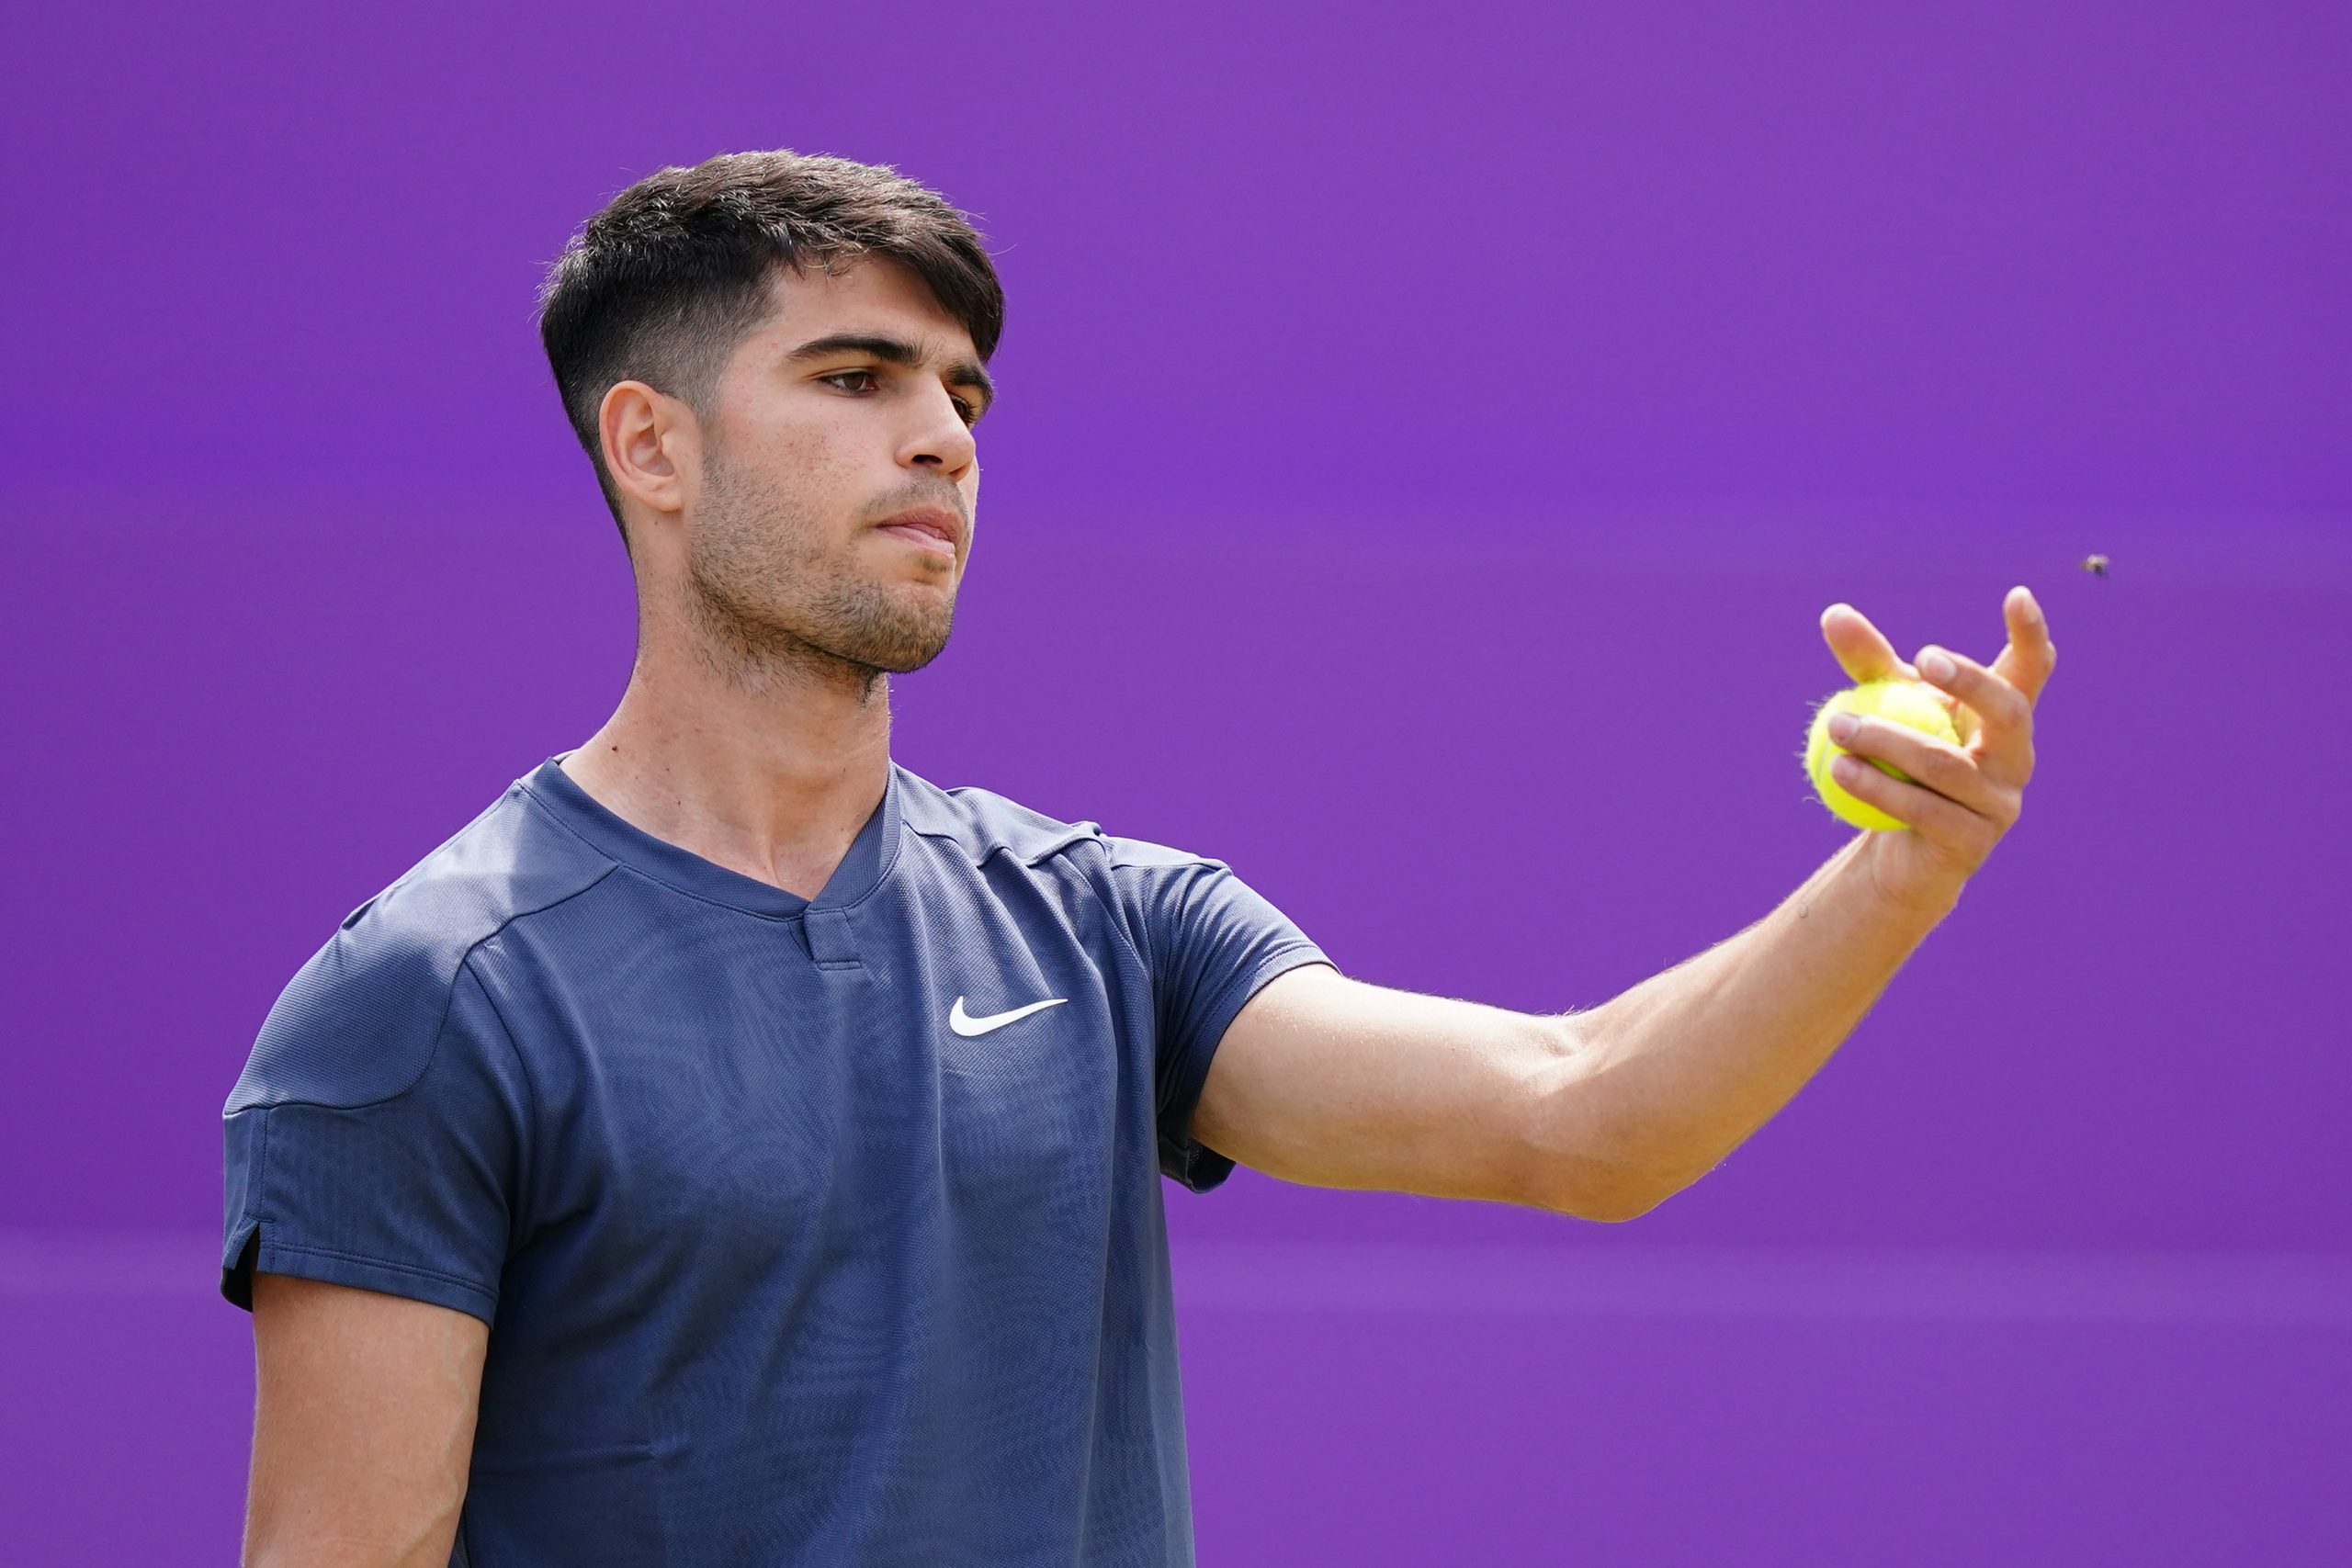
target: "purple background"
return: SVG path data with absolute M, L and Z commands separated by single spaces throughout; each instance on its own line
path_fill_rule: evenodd
M 2062 649 L 2025 820 L 1836 1060 L 1722 1169 L 1633 1226 L 1600 1227 L 1498 1207 L 1287 1188 L 1245 1171 L 1212 1200 L 1170 1190 L 1203 1562 L 2312 1562 L 2352 1543 L 2340 1472 L 2352 1440 L 2352 1061 L 2336 974 L 2348 921 L 2342 635 L 2352 612 L 2352 23 L 2336 5 L 1182 6 L 571 6 L 42 7 L 17 22 L 4 80 L 12 527 L 5 610 L 11 865 L 0 1247 L 0 1514 L 21 1562 L 228 1562 L 239 1531 L 253 1394 L 248 1320 L 213 1296 L 222 1101 L 275 992 L 343 915 L 611 708 L 630 651 L 626 563 L 557 408 L 530 320 L 539 268 L 612 190 L 662 164 L 777 144 L 894 164 L 981 216 L 1012 298 L 977 548 L 948 651 L 896 686 L 896 756 L 925 776 L 1225 857 L 1363 978 L 1536 1010 L 1591 1006 L 1758 919 L 1841 840 L 1794 764 L 1808 705 L 1842 682 L 1814 623 L 1843 598 L 1896 640 L 1995 653 L 2004 590 L 2032 584 Z

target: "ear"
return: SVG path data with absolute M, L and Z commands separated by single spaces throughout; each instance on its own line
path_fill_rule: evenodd
M 674 515 L 686 506 L 700 475 L 699 427 L 691 410 L 683 402 L 640 381 L 625 380 L 609 387 L 599 407 L 599 432 L 605 468 L 623 501 L 633 500 L 657 514 Z

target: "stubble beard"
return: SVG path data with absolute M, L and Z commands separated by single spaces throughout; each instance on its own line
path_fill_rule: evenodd
M 856 539 L 828 546 L 822 525 L 806 515 L 782 488 L 752 479 L 722 459 L 711 459 L 704 502 L 687 554 L 684 604 L 707 655 L 723 672 L 748 684 L 765 684 L 781 676 L 851 684 L 864 697 L 887 685 L 886 675 L 922 669 L 943 650 L 953 626 L 954 596 L 942 599 L 910 583 L 902 592 L 855 570 Z

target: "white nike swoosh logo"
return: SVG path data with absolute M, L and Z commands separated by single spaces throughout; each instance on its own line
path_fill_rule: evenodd
M 965 1012 L 965 998 L 960 996 L 956 999 L 949 1020 L 950 1026 L 957 1035 L 968 1037 L 985 1034 L 1045 1009 L 1064 1003 L 1069 998 L 1053 998 L 1030 1004 L 1006 1012 L 975 1018 Z

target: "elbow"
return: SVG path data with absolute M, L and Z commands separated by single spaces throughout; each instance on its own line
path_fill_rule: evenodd
M 1670 1195 L 1647 1189 L 1634 1189 L 1622 1185 L 1613 1185 L 1598 1191 L 1586 1187 L 1545 1205 L 1555 1212 L 1579 1220 L 1611 1224 L 1624 1224 L 1646 1214 Z
M 1619 1224 L 1642 1217 L 1696 1182 L 1704 1172 L 1687 1172 L 1663 1179 L 1653 1173 L 1637 1179 L 1629 1179 L 1611 1189 L 1593 1205 L 1597 1211 L 1585 1216 L 1605 1223 Z
M 1552 1055 L 1538 1078 L 1525 1140 L 1524 1187 L 1529 1203 L 1569 1217 L 1606 1224 L 1622 1224 L 1645 1215 L 1679 1190 L 1679 1184 L 1661 1181 L 1652 1170 L 1627 1157 L 1617 1120 L 1610 1114 L 1603 1092 L 1606 1078 L 1596 1070 L 1597 1058 L 1587 1043 L 1561 1030 L 1553 1036 Z
M 1631 1168 L 1595 1155 L 1591 1144 L 1552 1137 L 1537 1139 L 1527 1158 L 1522 1201 L 1568 1217 L 1604 1224 L 1621 1224 L 1645 1215 L 1678 1190 Z

